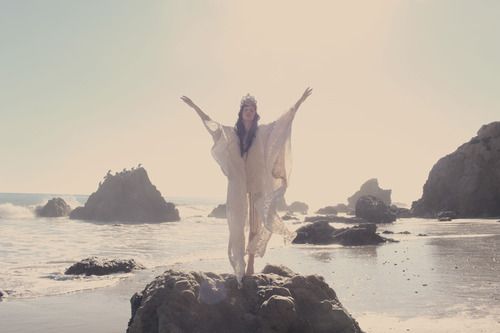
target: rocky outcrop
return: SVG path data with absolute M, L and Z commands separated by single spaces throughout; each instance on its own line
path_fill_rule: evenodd
M 130 272 L 135 269 L 145 269 L 141 264 L 136 263 L 134 259 L 123 260 L 117 259 L 110 260 L 104 259 L 100 259 L 96 257 L 91 257 L 82 260 L 74 264 L 68 268 L 65 272 L 66 275 L 87 275 L 85 276 L 94 275 L 106 275 L 114 273 L 126 273 Z
M 323 221 L 340 223 L 355 224 L 369 223 L 368 221 L 362 218 L 356 217 L 350 217 L 331 215 L 327 215 L 325 216 L 322 215 L 318 216 L 308 216 L 303 220 L 306 222 L 314 222 Z
M 361 187 L 360 190 L 347 199 L 348 201 L 348 207 L 351 209 L 355 209 L 358 199 L 363 196 L 367 195 L 371 195 L 376 197 L 385 203 L 387 206 L 391 206 L 391 190 L 389 189 L 386 190 L 379 187 L 378 180 L 375 178 L 367 180 Z
M 226 208 L 226 204 L 220 204 L 215 208 L 214 208 L 210 214 L 209 213 L 208 217 L 220 218 L 225 219 L 223 218 L 227 218 Z
M 356 204 L 355 211 L 356 216 L 364 219 L 370 222 L 375 223 L 388 223 L 396 221 L 396 216 L 394 212 L 381 200 L 374 196 L 366 195 L 359 198 Z
M 297 201 L 293 202 L 288 206 L 287 212 L 294 213 L 307 214 L 309 207 L 306 203 Z
M 125 170 L 115 175 L 107 174 L 104 180 L 99 186 L 98 190 L 89 197 L 84 207 L 79 207 L 72 211 L 70 215 L 70 219 L 76 219 L 91 220 L 109 222 L 115 221 L 122 222 L 135 222 L 139 223 L 152 222 L 161 222 L 180 221 L 179 213 L 174 204 L 166 202 L 162 195 L 151 182 L 144 168 L 140 167 L 139 168 L 130 170 Z
M 71 213 L 71 208 L 62 198 L 56 197 L 58 198 L 53 198 L 48 201 L 44 206 L 38 206 L 35 210 L 36 215 L 40 217 L 60 217 L 67 216 Z
M 143 291 L 135 294 L 131 297 L 132 316 L 126 333 L 193 332 L 203 333 L 224 332 L 252 333 L 257 332 L 328 332 L 361 333 L 360 327 L 339 301 L 334 290 L 330 288 L 321 276 L 313 275 L 304 276 L 296 274 L 287 269 L 266 267 L 262 273 L 244 277 L 240 288 L 234 275 L 168 270 L 146 286 Z
M 422 217 L 435 217 L 439 211 L 455 211 L 459 217 L 491 217 L 500 216 L 500 121 L 481 126 L 476 137 L 458 147 L 456 151 L 439 159 L 432 168 L 423 189 L 423 196 L 418 200 L 413 202 L 412 208 L 414 215 Z
M 335 215 L 339 213 L 348 213 L 352 211 L 346 204 L 341 204 L 343 203 L 332 206 L 328 206 L 321 208 L 317 211 L 316 210 L 316 214 Z
M 387 242 L 394 241 L 380 236 L 376 232 L 377 226 L 371 223 L 358 225 L 351 228 L 347 228 L 337 229 L 333 227 L 326 221 L 320 221 L 302 227 L 296 230 L 298 236 L 291 242 L 297 244 L 338 244 L 346 246 L 375 245 Z
M 316 214 L 332 215 L 336 215 L 338 214 L 338 210 L 333 206 L 328 206 L 321 208 L 315 212 L 317 213 Z

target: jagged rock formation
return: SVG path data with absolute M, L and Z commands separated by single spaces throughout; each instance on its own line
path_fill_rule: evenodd
M 36 215 L 40 217 L 61 217 L 69 215 L 71 211 L 71 207 L 61 198 L 57 197 L 58 198 L 53 198 L 48 201 L 44 206 L 40 206 L 35 209 Z
M 82 260 L 74 264 L 68 268 L 65 272 L 66 275 L 87 275 L 85 276 L 94 275 L 106 275 L 114 273 L 125 273 L 130 272 L 135 269 L 145 269 L 141 264 L 136 263 L 134 259 L 123 260 L 117 259 L 110 260 L 104 259 L 100 259 L 96 257 L 91 257 Z
M 359 198 L 356 204 L 355 211 L 356 216 L 364 219 L 370 222 L 375 223 L 388 223 L 396 221 L 396 214 L 381 200 L 374 196 L 366 195 Z
M 386 190 L 379 188 L 378 179 L 374 178 L 368 180 L 361 186 L 360 190 L 347 199 L 348 201 L 348 207 L 351 209 L 355 209 L 357 201 L 361 197 L 366 195 L 370 195 L 374 196 L 383 201 L 386 205 L 391 206 L 391 194 L 392 190 L 388 189 Z
M 227 218 L 226 208 L 226 204 L 219 204 L 217 207 L 212 210 L 212 211 L 208 216 L 208 217 L 221 218 Z
M 115 175 L 107 174 L 103 183 L 99 186 L 98 190 L 89 197 L 84 207 L 79 207 L 72 211 L 70 215 L 70 219 L 79 219 L 101 221 L 109 222 L 113 221 L 126 222 L 163 222 L 176 221 L 180 220 L 178 211 L 173 203 L 166 202 L 162 195 L 150 181 L 146 171 L 142 166 L 138 168 L 130 170 L 125 170 Z
M 412 208 L 414 215 L 422 217 L 435 217 L 439 211 L 455 211 L 459 217 L 493 217 L 500 216 L 500 121 L 481 126 L 476 137 L 458 147 L 456 151 L 441 158 L 433 167 L 423 188 L 422 198 L 413 202 Z
M 168 270 L 147 285 L 142 292 L 134 294 L 131 299 L 132 315 L 126 333 L 193 332 L 203 333 L 222 332 L 258 333 L 269 332 L 329 332 L 362 333 L 358 324 L 341 304 L 336 295 L 335 291 L 328 286 L 322 277 L 315 275 L 304 276 L 296 274 L 285 267 L 268 267 L 262 273 L 244 277 L 240 289 L 234 274 L 217 274 L 209 272 L 187 272 Z
M 372 245 L 375 245 L 394 240 L 392 240 L 379 236 L 376 232 L 377 228 L 375 224 L 368 223 L 348 228 L 337 229 L 329 225 L 328 221 L 318 221 L 297 229 L 297 237 L 291 242 L 297 244 L 339 244 L 347 246 Z

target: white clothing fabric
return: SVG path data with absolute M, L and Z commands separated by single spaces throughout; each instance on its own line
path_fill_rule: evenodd
M 276 211 L 277 204 L 283 197 L 287 188 L 291 172 L 292 161 L 291 150 L 291 126 L 297 110 L 294 106 L 272 123 L 259 125 L 256 134 L 248 152 L 242 157 L 240 151 L 239 138 L 233 127 L 222 125 L 212 120 L 205 120 L 204 124 L 212 136 L 214 141 L 211 151 L 213 158 L 217 161 L 228 180 L 226 208 L 229 231 L 228 256 L 237 278 L 240 283 L 245 271 L 245 253 L 252 253 L 259 257 L 263 256 L 272 233 L 280 234 L 284 236 L 285 241 L 291 241 L 295 236 L 295 232 L 290 232 Z M 245 249 L 245 231 L 249 226 L 249 208 L 253 210 L 256 217 L 262 225 Z M 254 207 L 249 207 L 248 193 L 252 194 Z

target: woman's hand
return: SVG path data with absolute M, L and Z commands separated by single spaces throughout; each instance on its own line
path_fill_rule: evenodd
M 210 120 L 210 117 L 203 112 L 190 98 L 186 96 L 182 96 L 181 98 L 184 102 L 195 110 L 202 120 Z
M 312 88 L 308 87 L 304 92 L 300 99 L 299 99 L 295 105 L 295 108 L 298 109 L 301 104 L 306 100 L 308 96 L 310 96 L 312 92 Z
M 186 96 L 182 96 L 181 99 L 188 105 L 193 108 L 196 108 L 197 107 L 194 103 L 190 98 Z

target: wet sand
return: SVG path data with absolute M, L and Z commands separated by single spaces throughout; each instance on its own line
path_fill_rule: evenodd
M 393 224 L 379 227 L 380 231 L 389 230 L 396 234 L 387 235 L 401 242 L 375 246 L 358 247 L 320 246 L 283 246 L 278 238 L 272 242 L 264 259 L 257 259 L 256 270 L 260 270 L 267 262 L 284 264 L 299 273 L 323 275 L 343 304 L 359 322 L 363 330 L 373 333 L 392 332 L 412 332 L 457 333 L 500 332 L 500 267 L 497 256 L 500 249 L 500 224 L 495 221 L 474 221 L 460 220 L 442 223 L 430 220 L 402 220 Z M 199 258 L 167 267 L 158 267 L 154 270 L 139 271 L 120 281 L 114 286 L 53 296 L 22 299 L 11 298 L 0 303 L 0 320 L 3 333 L 71 331 L 77 333 L 82 332 L 125 332 L 130 315 L 130 297 L 167 268 L 221 272 L 229 272 L 227 260 L 221 251 L 221 255 L 205 259 Z M 411 234 L 397 234 L 407 230 Z M 423 232 L 428 236 L 416 236 Z

